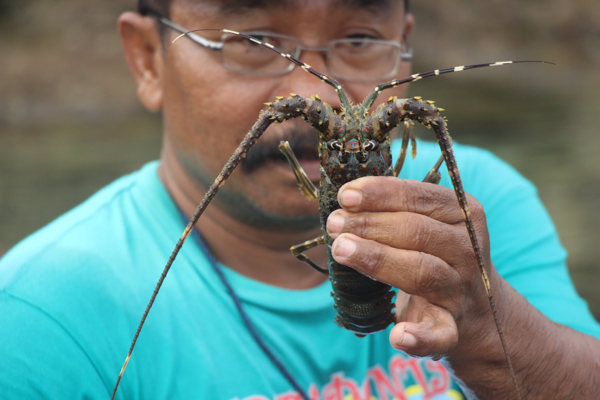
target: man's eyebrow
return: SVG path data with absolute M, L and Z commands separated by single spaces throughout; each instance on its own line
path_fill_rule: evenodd
M 219 14 L 224 16 L 237 14 L 241 12 L 252 10 L 266 10 L 273 8 L 302 7 L 302 1 L 296 0 L 227 0 L 219 2 Z M 377 14 L 389 11 L 392 7 L 392 0 L 337 0 L 332 4 L 336 7 L 349 7 L 359 9 Z
M 393 0 L 337 0 L 338 6 L 349 6 L 360 9 L 369 9 L 373 11 L 380 12 L 386 12 L 391 10 Z

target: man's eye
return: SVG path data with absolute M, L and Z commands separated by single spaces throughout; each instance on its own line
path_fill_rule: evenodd
M 349 46 L 357 48 L 365 46 L 367 43 L 366 41 L 362 40 L 352 40 L 354 41 L 349 41 L 348 44 Z
M 370 35 L 366 34 L 354 34 L 346 36 L 346 39 L 376 39 L 376 38 Z
M 346 38 L 347 42 L 347 45 L 351 47 L 358 48 L 363 47 L 369 44 L 372 40 L 377 39 L 373 37 L 365 34 L 353 34 L 355 35 L 351 35 Z

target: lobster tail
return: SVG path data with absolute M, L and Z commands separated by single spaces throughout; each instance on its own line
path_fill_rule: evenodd
M 335 301 L 334 309 L 338 312 L 335 321 L 340 327 L 351 331 L 360 337 L 386 329 L 395 320 L 393 311 L 394 307 L 393 299 L 395 294 L 390 285 L 374 280 L 347 266 L 337 263 L 330 255 L 329 268 L 329 275 L 333 290 L 331 294 Z

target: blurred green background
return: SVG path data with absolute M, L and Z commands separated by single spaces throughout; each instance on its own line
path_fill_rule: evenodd
M 558 65 L 520 65 L 473 71 L 420 81 L 411 86 L 410 94 L 432 99 L 447 110 L 450 130 L 456 141 L 487 148 L 506 160 L 537 185 L 569 253 L 569 267 L 578 290 L 588 301 L 596 317 L 600 319 L 600 267 L 600 168 L 598 122 L 600 107 L 600 2 L 588 0 L 519 1 L 515 0 L 412 0 L 417 25 L 412 42 L 415 52 L 414 72 L 482 62 L 531 59 L 555 61 Z M 19 240 L 77 204 L 114 179 L 159 156 L 160 118 L 145 111 L 137 102 L 134 85 L 123 58 L 116 29 L 116 19 L 122 11 L 134 9 L 135 0 L 0 0 L 0 256 Z

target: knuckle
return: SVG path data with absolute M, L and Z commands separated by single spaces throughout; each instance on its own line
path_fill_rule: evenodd
M 417 292 L 427 297 L 435 303 L 446 303 L 451 302 L 452 297 L 451 293 L 456 290 L 457 286 L 460 286 L 460 276 L 456 271 L 446 264 L 440 261 L 433 256 L 420 252 L 415 261 L 415 268 L 417 272 L 415 279 L 415 288 Z
M 386 256 L 384 251 L 380 247 L 374 243 L 364 244 L 361 248 L 360 254 L 358 256 L 361 264 L 366 274 L 371 277 L 377 277 L 377 276 L 385 264 L 386 260 Z
M 486 219 L 485 218 L 485 212 L 482 204 L 473 197 L 471 196 L 468 200 L 468 204 L 471 215 L 474 220 Z
M 411 189 L 404 180 L 388 176 L 375 177 L 361 178 L 366 180 L 369 185 L 369 190 L 365 192 L 365 200 L 368 200 L 369 209 L 375 211 L 395 211 L 407 208 L 407 194 Z
M 376 228 L 376 222 L 373 214 L 369 213 L 361 213 L 357 220 L 358 224 L 356 228 L 357 228 L 357 235 L 364 238 L 369 238 L 371 232 L 373 228 Z
M 406 188 L 411 190 L 406 192 L 411 194 L 405 197 L 405 204 L 407 211 L 417 213 L 427 208 L 427 197 L 423 188 L 421 185 L 411 185 Z
M 439 275 L 438 270 L 431 265 L 426 254 L 419 252 L 415 262 L 415 268 L 417 272 L 416 279 L 416 287 L 419 293 L 431 293 L 437 291 L 439 288 Z
M 420 249 L 425 247 L 431 241 L 432 237 L 432 233 L 429 227 L 421 216 L 417 214 L 408 214 L 407 219 L 407 224 L 410 228 L 410 229 L 415 248 Z
M 476 198 L 471 195 L 467 193 L 467 202 L 468 206 L 472 219 L 476 221 L 481 219 L 485 220 L 485 211 L 483 206 Z
M 344 227 L 344 231 L 350 233 L 365 239 L 371 239 L 371 234 L 375 229 L 377 225 L 377 221 L 375 217 L 372 213 L 366 212 L 359 213 L 346 213 L 345 218 L 346 222 Z
M 396 178 L 386 177 L 384 188 L 385 189 L 381 196 L 381 200 L 382 210 L 394 210 L 401 209 L 405 207 L 405 202 L 406 196 L 401 194 L 406 193 L 406 185 L 405 181 Z

